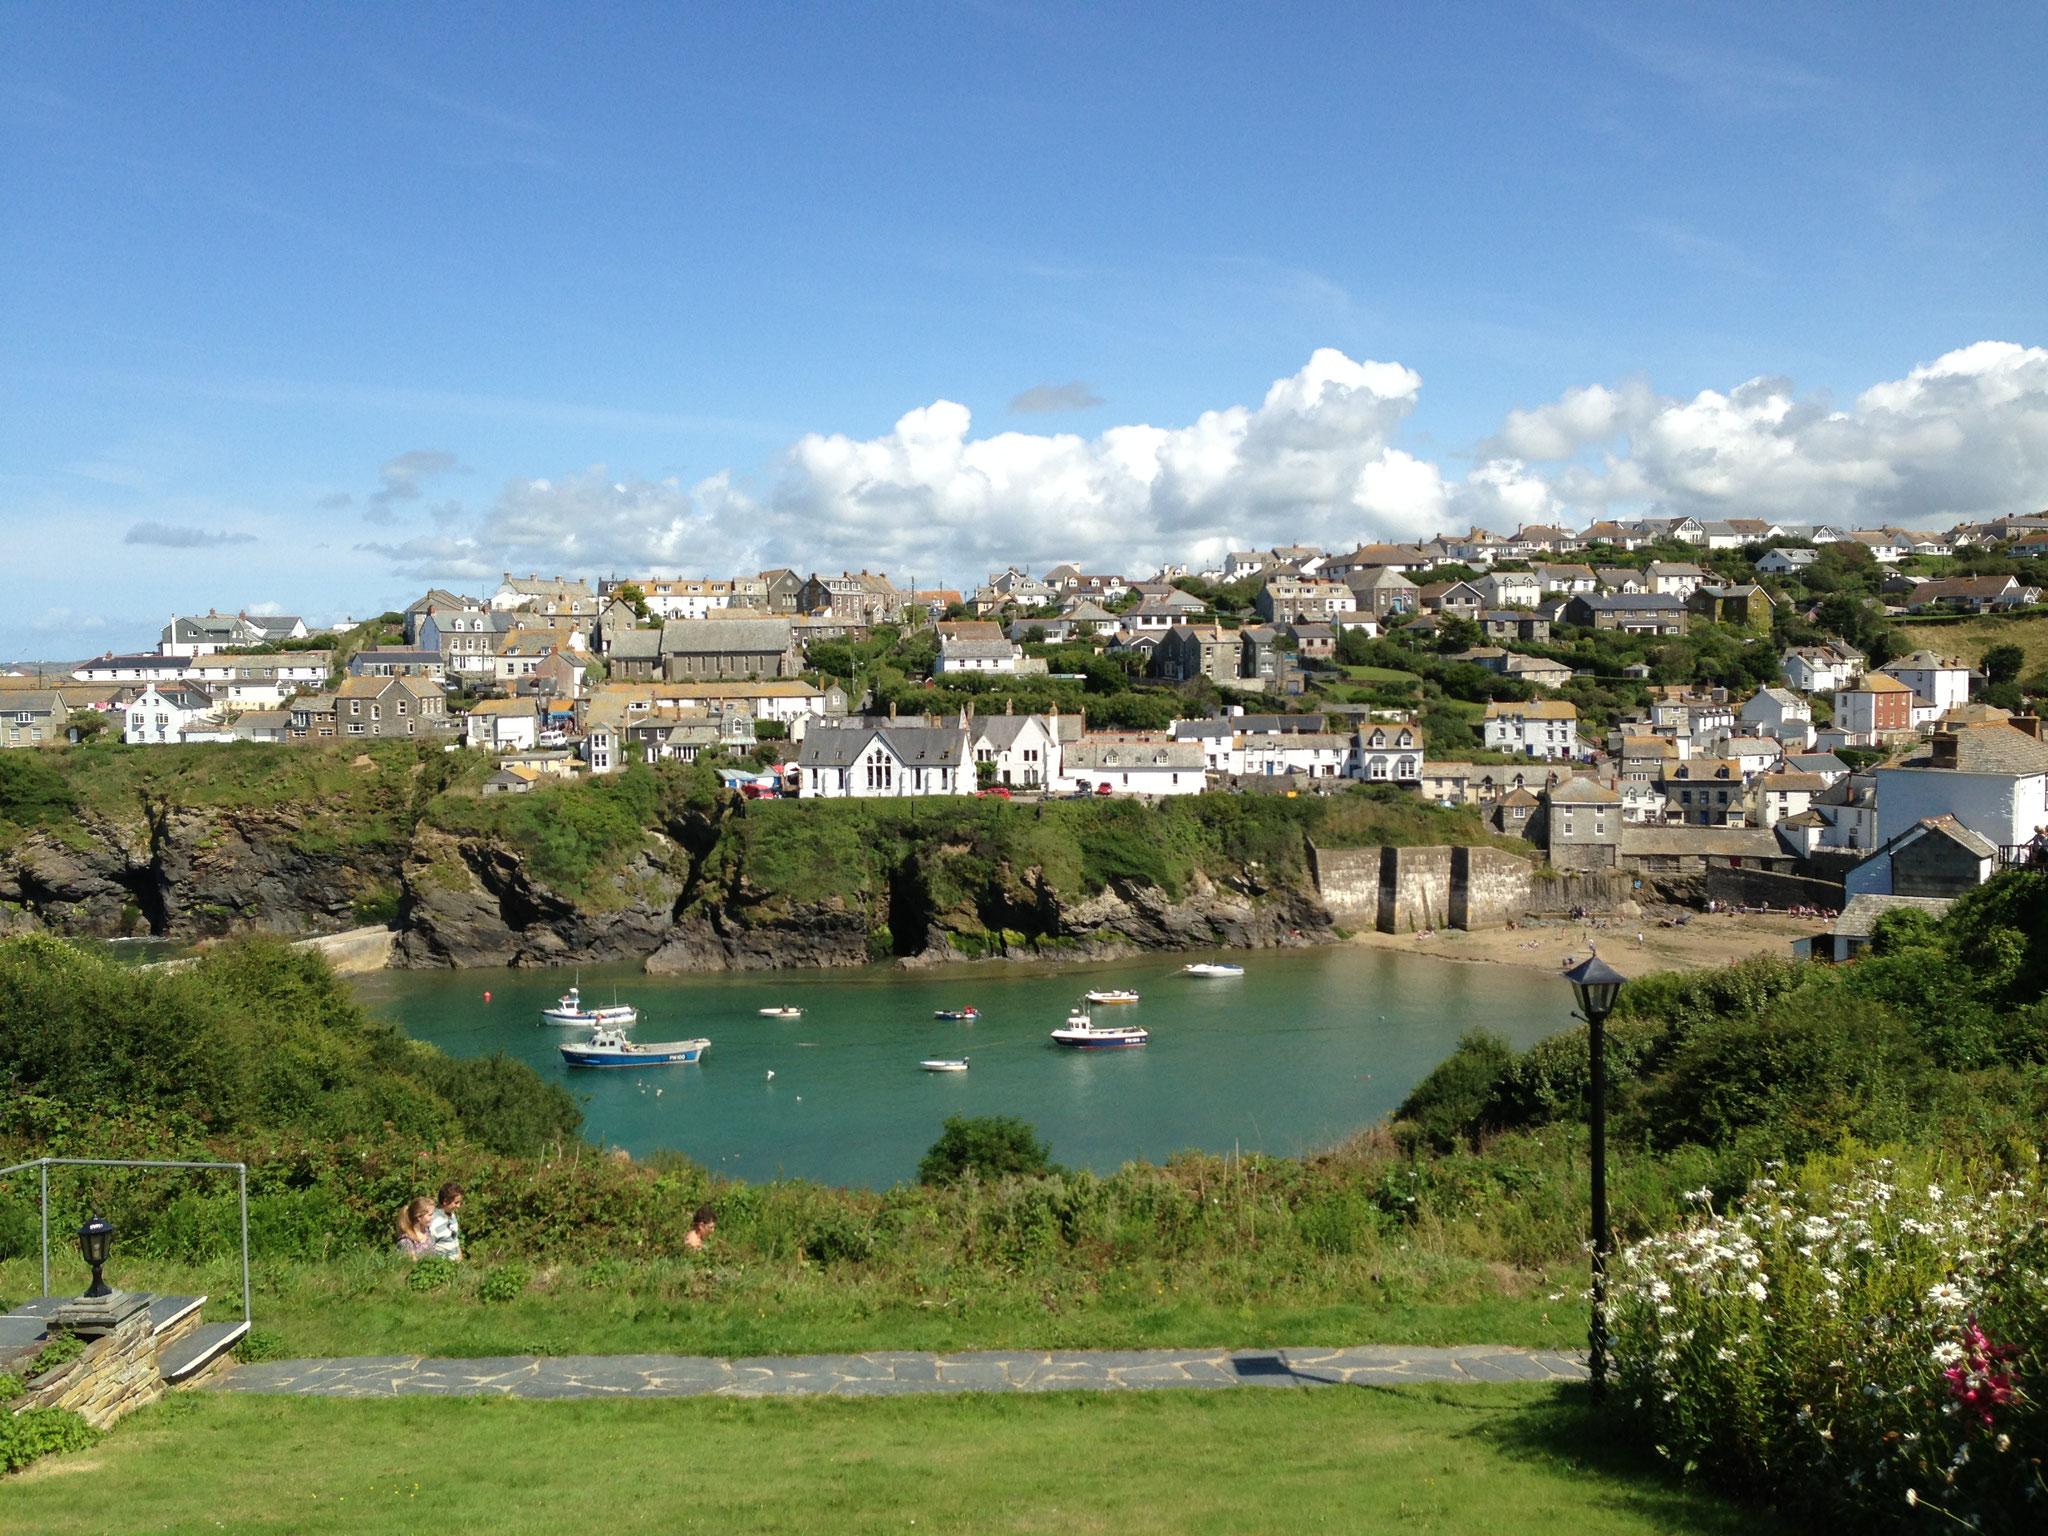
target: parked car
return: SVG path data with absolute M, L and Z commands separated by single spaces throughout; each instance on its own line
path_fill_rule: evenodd
M 1106 797 L 1113 794 L 1113 789 L 1111 784 L 1105 781 L 1097 786 L 1094 792 L 1097 797 Z

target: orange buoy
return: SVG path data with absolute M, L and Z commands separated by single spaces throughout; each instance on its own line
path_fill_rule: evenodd
M 483 998 L 486 1003 L 491 1002 L 491 994 L 488 990 L 483 993 Z

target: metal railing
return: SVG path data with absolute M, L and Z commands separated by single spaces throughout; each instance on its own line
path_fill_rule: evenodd
M 47 1157 L 0 1169 L 0 1179 L 32 1168 L 40 1171 L 41 1265 L 42 1295 L 50 1296 L 49 1204 L 49 1169 L 58 1166 L 207 1170 L 234 1169 L 238 1175 L 241 1251 L 242 1293 L 245 1325 L 251 1321 L 251 1278 L 249 1254 L 247 1168 L 245 1163 L 156 1160 L 125 1160 Z

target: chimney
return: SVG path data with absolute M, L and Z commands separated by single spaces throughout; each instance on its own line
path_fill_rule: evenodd
M 893 721 L 897 716 L 897 707 L 896 702 L 892 700 L 889 705 L 888 712 L 888 717 Z
M 1958 765 L 1958 738 L 1953 731 L 1941 731 L 1932 736 L 1930 742 L 1932 752 L 1930 766 L 1941 769 L 1955 769 Z
M 2033 715 L 2015 715 L 2009 719 L 2008 725 L 2039 741 L 2041 732 L 2041 718 Z
M 1012 715 L 1014 711 L 1014 697 L 1006 697 L 1004 714 L 1008 716 Z

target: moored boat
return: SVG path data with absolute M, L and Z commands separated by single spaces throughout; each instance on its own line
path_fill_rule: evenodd
M 798 1007 L 786 1006 L 760 1008 L 758 1014 L 763 1017 L 786 1018 L 799 1018 L 803 1016 L 803 1009 Z
M 1243 966 L 1232 964 L 1198 962 L 1183 966 L 1180 974 L 1192 977 L 1211 978 L 1234 978 L 1241 977 L 1245 974 Z
M 1136 990 L 1119 989 L 1091 990 L 1085 994 L 1086 1001 L 1092 1004 L 1133 1004 L 1140 1001 L 1140 995 Z
M 979 1010 L 970 1006 L 959 1009 L 944 1009 L 935 1011 L 934 1018 L 941 1020 L 968 1021 L 979 1019 Z
M 929 1058 L 920 1061 L 919 1065 L 923 1070 L 933 1073 L 959 1073 L 968 1071 L 969 1058 L 964 1057 L 956 1059 L 940 1058 Z
M 554 1007 L 541 1010 L 541 1019 L 544 1024 L 568 1027 L 606 1027 L 624 1029 L 637 1022 L 639 1012 L 630 1005 L 616 1004 L 587 1008 L 582 1003 L 579 986 L 572 985 Z
M 1079 1049 L 1094 1049 L 1142 1046 L 1149 1041 L 1149 1031 L 1138 1025 L 1094 1025 L 1091 1015 L 1084 1010 L 1078 1009 L 1071 1013 L 1063 1026 L 1051 1032 L 1050 1038 L 1061 1046 Z
M 634 1043 L 619 1028 L 598 1028 L 586 1042 L 559 1044 L 558 1049 L 566 1065 L 581 1067 L 640 1067 L 670 1064 L 690 1064 L 698 1062 L 711 1043 L 708 1039 L 701 1039 L 655 1043 Z

